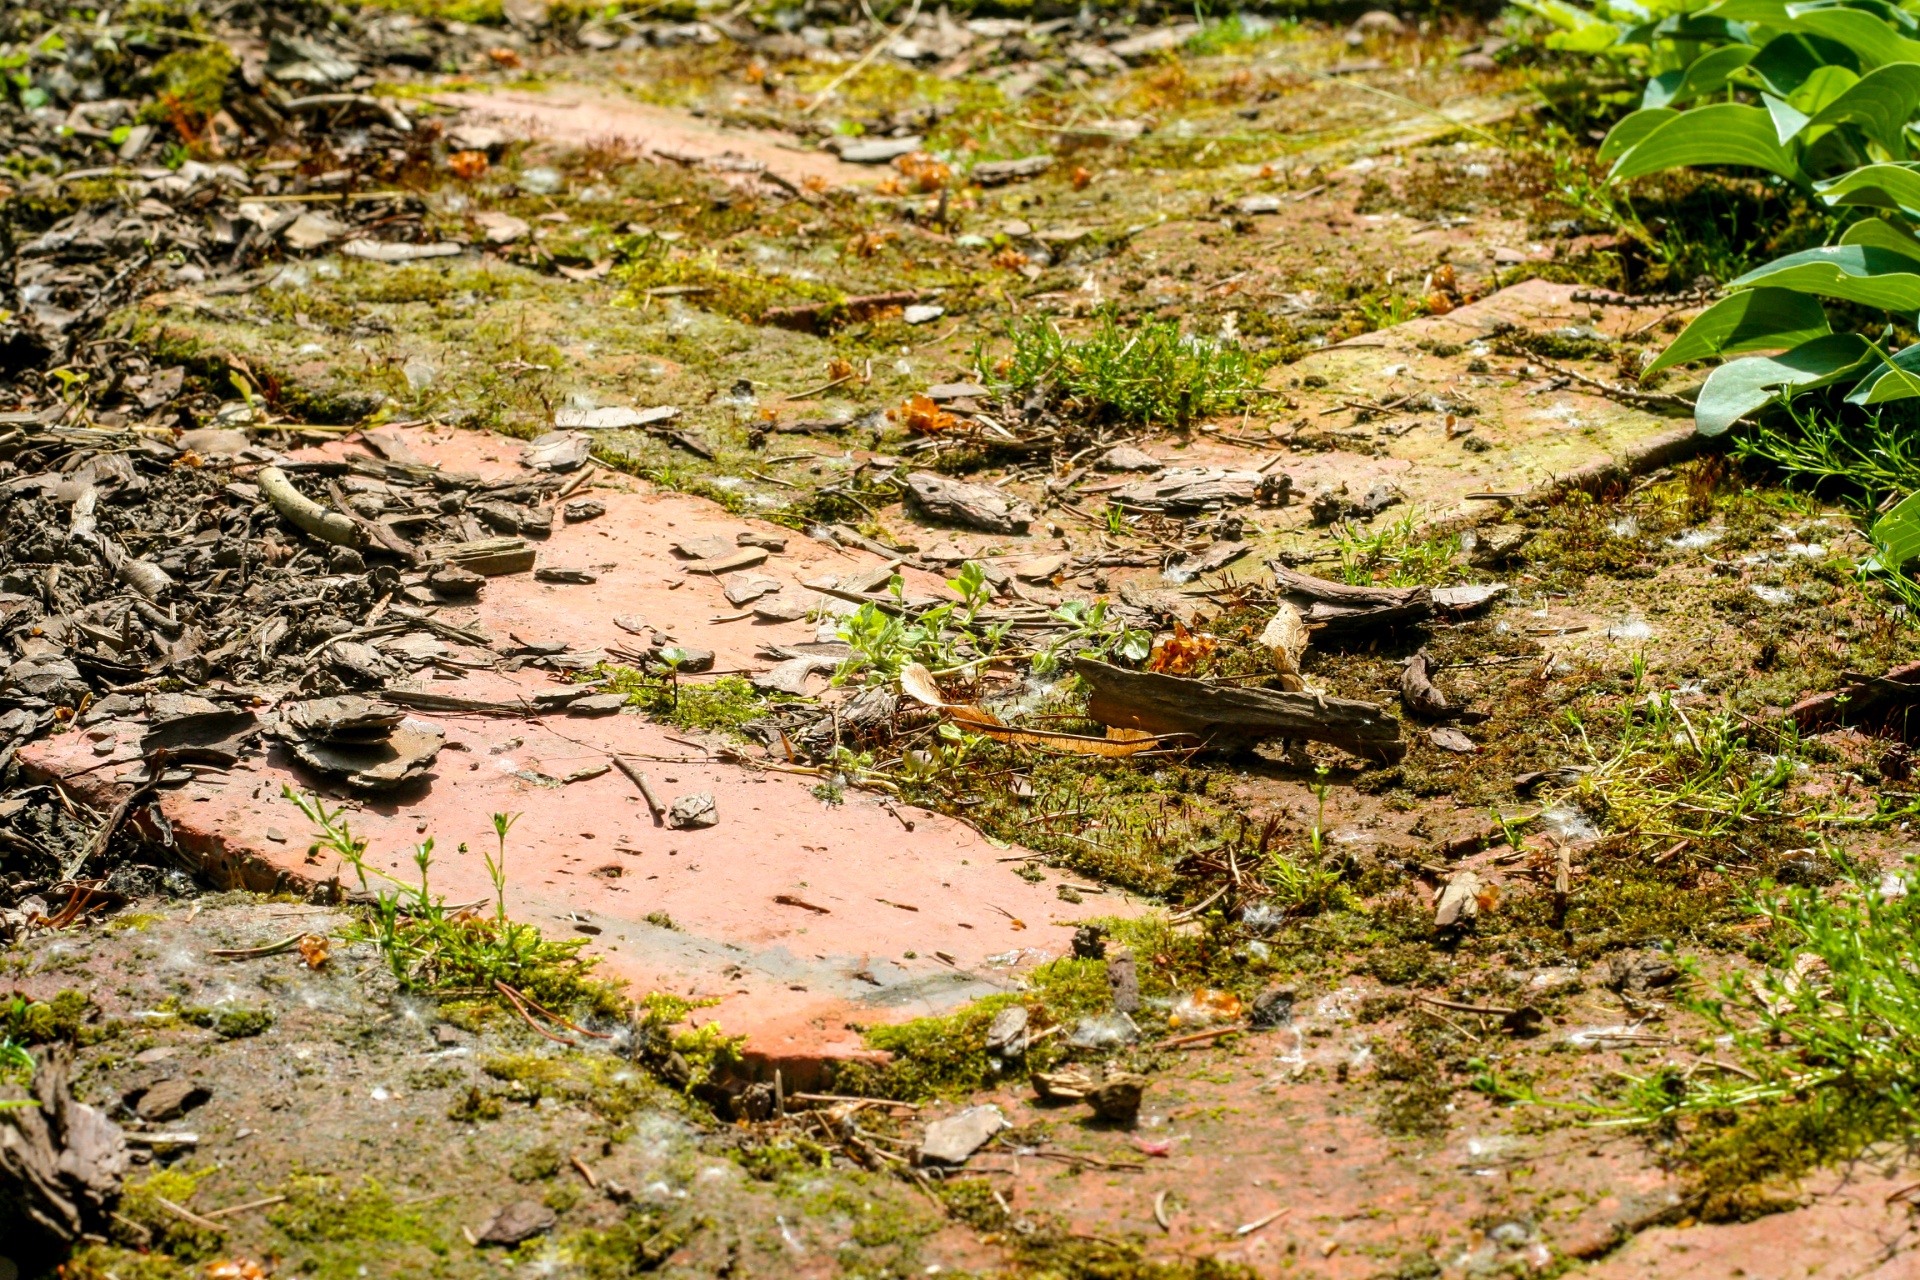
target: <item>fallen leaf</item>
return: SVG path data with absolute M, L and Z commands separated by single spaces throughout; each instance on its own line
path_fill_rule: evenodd
M 1204 633 L 1189 633 L 1182 624 L 1176 621 L 1173 634 L 1155 640 L 1147 668 L 1155 673 L 1179 676 L 1190 676 L 1211 657 L 1218 645 L 1217 637 Z
M 888 414 L 889 419 L 901 424 L 911 435 L 932 435 L 950 430 L 960 425 L 960 418 L 940 408 L 937 403 L 924 394 L 915 394 L 905 403 Z
M 483 176 L 489 171 L 490 162 L 485 152 L 470 150 L 454 152 L 448 158 L 448 168 L 457 177 L 465 181 L 473 181 Z

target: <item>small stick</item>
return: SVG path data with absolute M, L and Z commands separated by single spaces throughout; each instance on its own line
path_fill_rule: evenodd
M 1245 1031 L 1247 1028 L 1241 1024 L 1231 1024 L 1157 1042 L 1149 1048 L 1156 1050 L 1192 1046 L 1227 1035 Z
M 581 1174 L 590 1188 L 597 1189 L 599 1184 L 595 1175 L 589 1166 L 577 1154 L 570 1157 L 572 1164 Z
M 663 822 L 666 811 L 665 807 L 653 790 L 645 773 L 638 770 L 623 758 L 615 754 L 612 758 L 616 766 L 636 785 L 655 820 L 657 825 Z
M 1284 1207 L 1236 1228 L 1234 1233 L 1236 1237 L 1243 1237 L 1251 1234 L 1270 1224 L 1290 1211 L 1290 1206 Z
M 155 1196 L 155 1202 L 163 1208 L 191 1224 L 204 1230 L 208 1230 L 223 1234 L 227 1232 L 227 1227 L 200 1215 L 163 1197 Z
M 215 1219 L 269 1206 L 283 1202 L 288 1198 L 284 1195 L 274 1195 L 262 1199 L 209 1212 L 205 1217 L 209 1219 Z
M 1464 1012 L 1489 1016 L 1502 1017 L 1513 1016 L 1518 1010 L 1507 1008 L 1488 1006 L 1483 1006 L 1422 995 L 1416 995 L 1417 1001 L 1434 1006 Z
M 1170 1233 L 1171 1229 L 1170 1222 L 1166 1212 L 1166 1201 L 1169 1193 L 1168 1189 L 1162 1189 L 1157 1194 L 1154 1201 L 1153 1210 L 1154 1218 L 1162 1230 Z
M 797 1092 L 787 1096 L 796 1101 L 836 1103 L 853 1103 L 865 1105 L 882 1105 L 894 1108 L 915 1111 L 920 1109 L 919 1105 L 882 1098 L 874 1098 L 822 1093 Z

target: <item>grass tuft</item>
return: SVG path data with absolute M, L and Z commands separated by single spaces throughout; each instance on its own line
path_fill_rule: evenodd
M 1102 313 L 1092 333 L 1080 342 L 1068 339 L 1046 318 L 1034 318 L 1009 330 L 1013 351 L 992 368 L 1013 394 L 1023 396 L 1043 386 L 1096 417 L 1144 425 L 1182 425 L 1241 405 L 1257 385 L 1262 363 L 1238 343 L 1183 334 L 1177 321 L 1153 320 L 1131 330 L 1123 329 L 1111 311 Z M 987 368 L 983 352 L 976 362 Z

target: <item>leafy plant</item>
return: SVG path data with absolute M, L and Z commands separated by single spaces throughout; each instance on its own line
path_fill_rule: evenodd
M 1646 1123 L 1690 1115 L 1792 1101 L 1821 1112 L 1851 1112 L 1872 1122 L 1857 1126 L 1885 1136 L 1920 1133 L 1920 1082 L 1911 1069 L 1920 1048 L 1920 897 L 1908 891 L 1920 874 L 1920 865 L 1910 859 L 1904 871 L 1882 875 L 1850 866 L 1837 894 L 1809 888 L 1765 889 L 1750 903 L 1755 914 L 1770 925 L 1770 964 L 1758 976 L 1729 976 L 1714 994 L 1684 1001 L 1729 1037 L 1744 1069 L 1735 1074 L 1646 1081 L 1629 1095 L 1624 1121 Z
M 1920 346 L 1893 351 L 1860 332 L 1835 332 L 1825 302 L 1910 316 L 1920 309 L 1920 172 L 1911 161 L 1911 132 L 1920 103 L 1920 20 L 1892 5 L 1853 6 L 1834 0 L 1789 5 L 1770 0 L 1729 0 L 1703 11 L 1602 4 L 1590 13 L 1558 0 L 1527 0 L 1526 7 L 1560 25 L 1559 46 L 1631 60 L 1648 74 L 1640 108 L 1615 125 L 1599 148 L 1615 182 L 1668 169 L 1705 165 L 1757 169 L 1846 215 L 1865 210 L 1832 244 L 1781 257 L 1731 281 L 1732 293 L 1692 321 L 1647 370 L 1649 375 L 1677 364 L 1760 351 L 1714 368 L 1698 396 L 1695 421 L 1702 434 L 1715 435 L 1768 402 L 1825 387 L 1846 387 L 1848 404 L 1870 406 L 1920 396 Z
M 496 998 L 502 984 L 548 1009 L 582 1008 L 601 1017 L 616 1017 L 626 1009 L 618 984 L 590 976 L 596 961 L 579 956 L 587 939 L 551 940 L 533 925 L 509 921 L 505 915 L 506 838 L 518 815 L 494 814 L 497 853 L 483 855 L 496 892 L 496 912 L 491 919 L 464 908 L 450 908 L 430 890 L 434 843 L 430 838 L 416 846 L 412 857 L 419 874 L 418 884 L 408 884 L 367 862 L 367 842 L 353 835 L 341 809 L 328 809 L 321 797 L 301 794 L 283 786 L 283 798 L 295 804 L 317 829 L 316 846 L 331 851 L 352 868 L 362 890 L 374 894 L 364 925 L 403 989 L 454 997 Z M 376 890 L 369 878 L 386 883 Z
M 1108 601 L 1099 598 L 1090 605 L 1081 601 L 1067 601 L 1052 611 L 1052 618 L 1070 624 L 1071 630 L 1052 639 L 1047 648 L 1034 657 L 1034 668 L 1044 675 L 1059 668 L 1061 655 L 1070 647 L 1078 644 L 1083 650 L 1101 657 L 1118 656 L 1132 662 L 1144 661 L 1152 652 L 1152 634 L 1108 621 Z
M 1043 386 L 1074 401 L 1093 415 L 1134 423 L 1184 425 L 1196 419 L 1239 406 L 1256 387 L 1261 366 L 1253 355 L 1237 343 L 1183 334 L 1177 321 L 1153 319 L 1132 330 L 1123 329 L 1112 310 L 1100 313 L 1093 332 L 1081 341 L 1069 341 L 1049 319 L 1037 317 L 1009 329 L 1014 350 L 993 368 L 1013 394 L 1023 395 Z M 983 350 L 976 353 L 976 364 L 985 369 L 989 364 Z
M 894 679 L 908 663 L 919 662 L 938 672 L 997 652 L 1004 645 L 1009 625 L 1001 623 L 975 631 L 974 621 L 992 598 L 985 571 L 978 562 L 968 561 L 946 586 L 961 598 L 956 602 L 943 602 L 909 617 L 905 610 L 904 580 L 896 574 L 887 587 L 895 603 L 890 609 L 873 602 L 865 603 L 841 621 L 837 634 L 852 650 L 833 678 L 838 684 L 860 676 L 875 684 Z

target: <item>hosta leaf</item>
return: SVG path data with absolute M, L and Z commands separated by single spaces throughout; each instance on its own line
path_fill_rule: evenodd
M 1704 15 L 1749 25 L 1758 24 L 1777 27 L 1788 25 L 1791 20 L 1785 0 L 1723 0 L 1725 1 L 1704 11 Z
M 1879 19 L 1899 31 L 1909 35 L 1920 34 L 1920 22 L 1902 8 L 1900 4 L 1884 0 L 1794 0 L 1787 5 L 1788 16 L 1797 17 L 1814 12 L 1838 10 L 1866 13 Z
M 1844 175 L 1816 185 L 1816 192 L 1831 205 L 1920 210 L 1920 165 L 1908 163 L 1886 163 L 1861 166 Z
M 1696 430 L 1702 435 L 1715 436 L 1723 433 L 1737 420 L 1775 398 L 1784 389 L 1810 389 L 1840 381 L 1863 366 L 1874 354 L 1867 340 L 1853 334 L 1831 334 L 1800 345 L 1778 356 L 1747 356 L 1714 369 L 1699 392 L 1695 407 Z
M 1640 106 L 1641 111 L 1669 107 L 1686 78 L 1686 70 L 1674 69 L 1651 77 L 1644 88 Z
M 1634 147 L 1658 126 L 1681 115 L 1677 110 L 1665 107 L 1652 107 L 1635 111 L 1618 122 L 1608 133 L 1599 148 L 1598 159 L 1603 163 L 1610 162 Z
M 1911 346 L 1893 355 L 1867 374 L 1847 397 L 1849 403 L 1864 405 L 1880 404 L 1903 399 L 1920 398 L 1920 346 Z
M 1673 77 L 1670 84 L 1661 84 L 1669 78 L 1662 76 L 1649 81 L 1642 103 L 1643 107 L 1683 104 L 1697 98 L 1721 92 L 1727 87 L 1729 76 L 1749 62 L 1758 50 L 1748 45 L 1729 45 L 1709 51 L 1697 58 L 1678 77 Z
M 1784 146 L 1800 133 L 1808 123 L 1809 117 L 1789 103 L 1770 94 L 1762 93 L 1762 101 L 1774 123 L 1778 142 Z
M 1844 45 L 1860 58 L 1862 68 L 1873 68 L 1887 63 L 1920 61 L 1920 42 L 1901 35 L 1882 18 L 1863 10 L 1846 8 L 1817 8 L 1805 5 L 1789 5 L 1788 10 L 1795 28 L 1828 38 Z
M 1754 350 L 1791 348 L 1831 332 L 1824 308 L 1816 297 L 1783 289 L 1763 288 L 1741 291 L 1721 300 L 1694 319 L 1648 369 L 1648 373 L 1697 359 Z
M 1842 45 L 1800 32 L 1791 32 L 1774 37 L 1761 48 L 1745 69 L 1748 78 L 1758 78 L 1776 94 L 1791 99 L 1814 74 L 1824 69 L 1858 71 L 1858 58 Z
M 1884 65 L 1870 72 L 1811 117 L 1807 127 L 1850 123 L 1859 125 L 1868 138 L 1897 158 L 1904 158 L 1907 153 L 1904 131 L 1920 103 L 1920 63 L 1901 62 Z
M 1817 113 L 1841 97 L 1860 82 L 1861 77 L 1850 68 L 1838 64 L 1816 68 L 1788 98 L 1796 109 L 1809 114 Z
M 1732 287 L 1767 285 L 1899 312 L 1920 312 L 1920 264 L 1908 257 L 1876 246 L 1856 244 L 1828 246 L 1786 256 L 1733 280 Z
M 1848 227 L 1838 241 L 1843 245 L 1859 245 L 1889 250 L 1920 262 L 1920 240 L 1886 220 L 1877 217 L 1865 219 Z
M 1807 181 L 1789 153 L 1779 143 L 1772 118 L 1765 108 L 1735 104 L 1715 104 L 1690 111 L 1655 128 L 1615 164 L 1609 179 L 1616 181 L 1674 168 L 1698 165 L 1733 165 L 1760 168 L 1804 186 Z
M 1869 537 L 1878 549 L 1877 559 L 1881 567 L 1898 570 L 1920 554 L 1920 491 L 1908 496 L 1878 519 L 1869 531 Z

